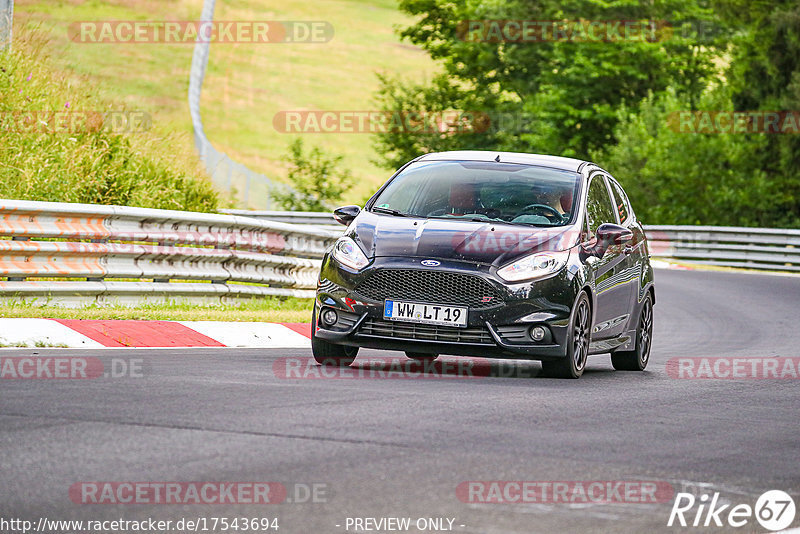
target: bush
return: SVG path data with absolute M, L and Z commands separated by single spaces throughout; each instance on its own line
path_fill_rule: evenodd
M 647 224 L 687 224 L 750 226 L 778 226 L 786 223 L 771 201 L 769 178 L 760 167 L 756 156 L 768 136 L 761 134 L 720 134 L 682 133 L 677 129 L 676 112 L 692 109 L 689 103 L 669 91 L 658 96 L 650 95 L 640 104 L 638 114 L 623 106 L 619 113 L 619 123 L 613 133 L 619 142 L 604 153 L 593 153 L 592 158 L 609 171 L 622 183 L 630 197 L 637 215 Z M 716 88 L 701 97 L 698 108 L 702 110 L 732 111 L 733 107 L 726 90 Z
M 275 199 L 284 209 L 292 211 L 327 211 L 336 203 L 341 201 L 342 196 L 353 185 L 353 178 L 348 170 L 339 168 L 342 156 L 328 157 L 317 147 L 312 148 L 308 154 L 304 151 L 302 140 L 296 139 L 290 146 L 290 169 L 287 177 L 292 188 L 282 189 L 277 189 L 272 193 Z
M 102 113 L 126 111 L 123 107 L 102 101 L 93 85 L 68 79 L 52 67 L 46 54 L 46 43 L 38 31 L 22 29 L 15 34 L 14 49 L 0 53 L 0 197 L 14 199 L 124 205 L 209 212 L 217 209 L 218 195 L 193 156 L 174 154 L 174 139 L 160 137 L 150 130 L 121 134 L 103 126 Z M 21 128 L 21 117 L 46 120 L 48 112 L 73 112 L 77 117 L 93 111 L 85 126 L 55 131 L 51 127 Z

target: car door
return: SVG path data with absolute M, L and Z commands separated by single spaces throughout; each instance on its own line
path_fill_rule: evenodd
M 590 265 L 595 284 L 595 322 L 592 332 L 593 340 L 612 338 L 622 334 L 630 314 L 631 286 L 627 278 L 625 246 L 611 244 L 601 257 L 591 256 L 586 260 Z M 605 223 L 619 224 L 618 213 L 613 203 L 611 193 L 604 174 L 598 172 L 591 175 L 587 196 L 586 240 L 590 246 L 596 243 L 596 233 L 599 226 Z
M 627 283 L 630 285 L 630 292 L 631 298 L 630 306 L 631 310 L 638 302 L 638 298 L 642 288 L 641 280 L 645 269 L 647 256 L 646 241 L 644 230 L 640 223 L 636 220 L 626 194 L 617 181 L 608 175 L 607 179 L 610 186 L 617 214 L 621 225 L 631 230 L 634 238 L 622 248 L 624 256 L 623 260 Z

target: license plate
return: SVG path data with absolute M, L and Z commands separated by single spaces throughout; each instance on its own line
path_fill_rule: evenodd
M 411 322 L 444 326 L 466 327 L 468 308 L 464 307 L 459 307 L 389 300 L 386 300 L 384 307 L 384 318 L 388 320 Z

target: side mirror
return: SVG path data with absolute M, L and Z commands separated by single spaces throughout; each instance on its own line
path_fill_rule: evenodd
M 602 257 L 611 245 L 619 245 L 630 242 L 633 238 L 633 232 L 629 229 L 617 224 L 609 223 L 601 224 L 596 233 L 597 242 L 591 252 L 598 257 Z
M 608 245 L 615 244 L 623 244 L 633 240 L 633 232 L 629 229 L 619 225 L 610 223 L 605 223 L 600 226 L 597 231 L 597 237 L 599 241 L 607 243 Z
M 356 217 L 361 212 L 361 208 L 356 205 L 347 205 L 349 206 L 340 207 L 334 210 L 333 214 L 334 218 L 338 223 L 348 226 Z

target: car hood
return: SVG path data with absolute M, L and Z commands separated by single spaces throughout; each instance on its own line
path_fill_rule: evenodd
M 369 257 L 422 257 L 434 259 L 448 259 L 499 265 L 523 255 L 536 252 L 565 250 L 577 244 L 578 236 L 573 225 L 553 228 L 539 228 L 526 226 L 441 219 L 426 219 L 375 214 L 364 211 L 354 221 L 347 234 L 360 244 Z

